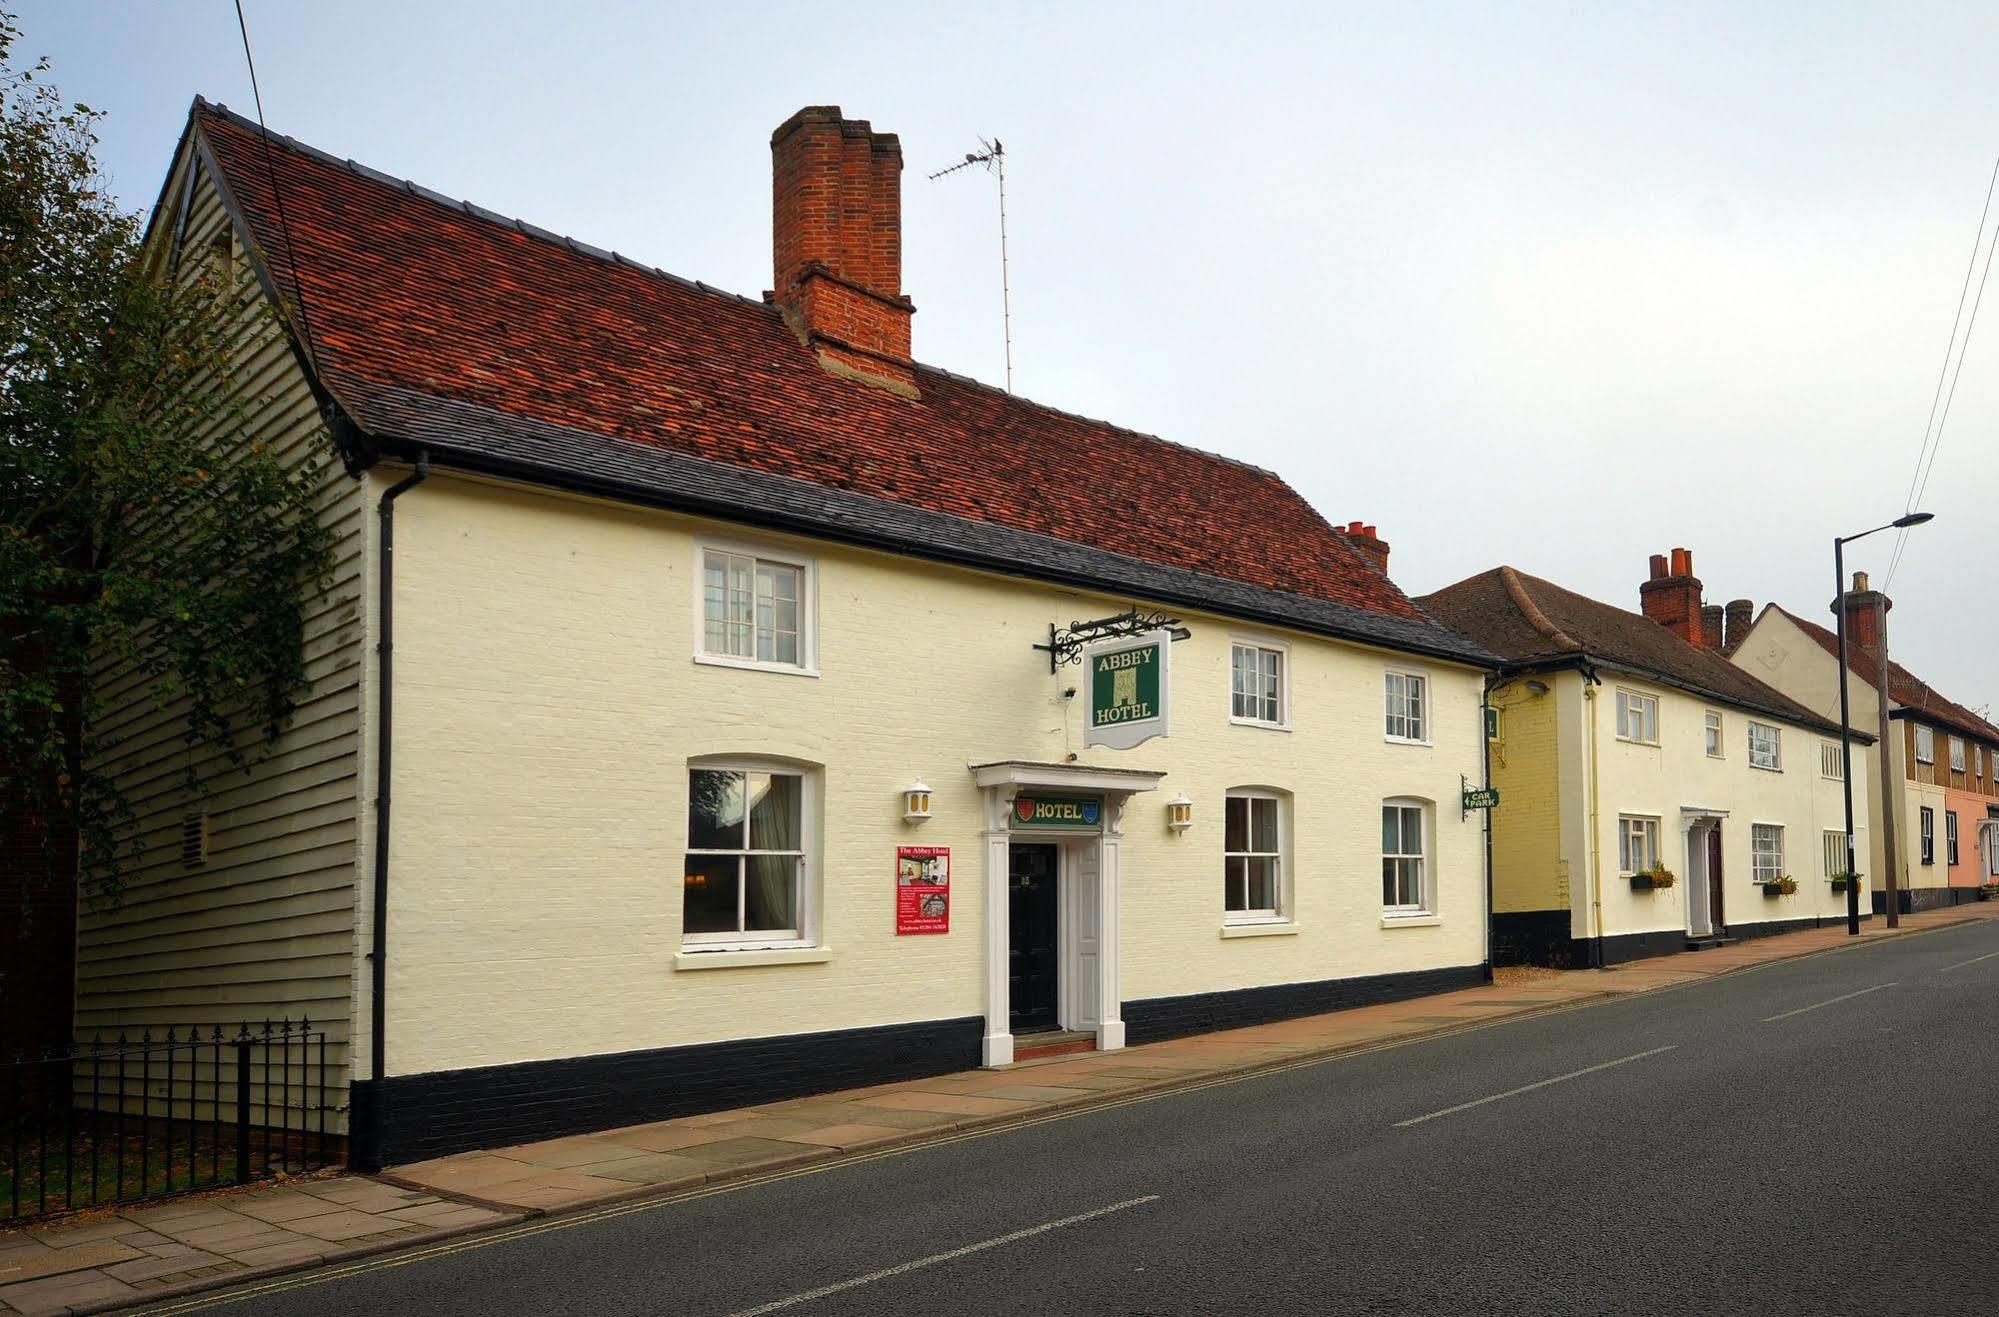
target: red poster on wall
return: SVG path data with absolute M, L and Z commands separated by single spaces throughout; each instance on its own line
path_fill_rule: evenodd
M 950 882 L 950 851 L 944 847 L 899 847 L 897 852 L 896 929 L 897 935 L 947 933 L 949 928 Z

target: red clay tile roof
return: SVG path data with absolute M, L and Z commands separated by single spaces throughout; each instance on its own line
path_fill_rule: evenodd
M 1948 699 L 1891 658 L 1889 664 L 1889 697 L 1892 702 L 1920 715 L 1954 728 L 1966 735 L 1983 739 L 1990 744 L 1999 745 L 1999 728 L 1966 708 Z M 1788 618 L 1836 660 L 1838 655 L 1838 637 L 1834 630 L 1806 620 L 1773 603 L 1767 607 Z M 1878 674 L 1878 658 L 1872 648 L 1849 644 L 1848 668 L 1855 676 L 1872 684 Z
M 408 397 L 417 395 L 1071 542 L 1111 553 L 1400 620 L 1416 631 L 1445 635 L 1298 494 L 1270 471 L 1051 409 L 922 365 L 915 402 L 827 373 L 772 306 L 694 284 L 442 197 L 273 136 L 268 167 L 255 125 L 199 100 L 190 115 L 283 295 L 292 298 L 290 267 L 297 265 L 321 384 L 365 431 L 394 437 Z M 294 248 L 287 254 L 269 179 L 274 167 Z
M 1696 647 L 1653 620 L 1503 566 L 1459 582 L 1415 601 L 1420 608 L 1500 657 L 1509 667 L 1551 665 L 1582 658 L 1655 679 L 1713 700 L 1836 734 L 1839 725 L 1812 712 L 1711 650 Z

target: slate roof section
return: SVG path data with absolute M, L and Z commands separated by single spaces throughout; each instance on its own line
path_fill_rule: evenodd
M 266 278 L 289 300 L 293 265 L 303 286 L 318 383 L 363 431 L 394 446 L 425 443 L 436 460 L 744 520 L 1241 616 L 1485 666 L 1491 656 L 1422 615 L 1373 563 L 1277 476 L 1261 468 L 1048 408 L 929 366 L 915 366 L 920 399 L 910 400 L 826 372 L 773 306 L 710 288 L 439 195 L 275 135 L 264 144 L 254 123 L 197 99 L 189 120 L 262 256 Z M 270 182 L 275 171 L 294 248 L 288 252 Z
M 1646 617 L 1565 589 L 1504 565 L 1415 600 L 1422 610 L 1499 656 L 1505 669 L 1558 667 L 1579 659 L 1629 672 L 1714 701 L 1837 735 L 1840 727 L 1783 695 L 1714 651 L 1693 646 L 1672 631 Z
M 1999 727 L 1947 698 L 1891 658 L 1889 664 L 1889 697 L 1892 702 L 1907 709 L 1913 714 L 1936 722 L 1993 745 L 1999 745 Z M 1836 631 L 1805 619 L 1773 603 L 1765 607 L 1785 616 L 1837 661 L 1838 641 Z M 1871 647 L 1862 647 L 1849 643 L 1848 668 L 1857 677 L 1872 685 L 1878 675 L 1878 658 Z

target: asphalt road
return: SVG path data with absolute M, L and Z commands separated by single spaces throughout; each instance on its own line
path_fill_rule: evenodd
M 1999 1121 L 1999 924 L 1975 924 L 1765 968 L 1678 990 L 1522 1020 L 664 1204 L 519 1226 L 515 1231 L 186 1301 L 156 1311 L 330 1317 L 362 1313 L 793 1314 L 1570 1313 L 1993 1313 L 1999 1310 Z

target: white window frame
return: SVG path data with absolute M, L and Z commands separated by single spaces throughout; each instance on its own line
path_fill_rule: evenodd
M 1922 806 L 1919 810 L 1919 860 L 1922 865 L 1935 865 L 1935 810 L 1929 806 Z
M 1393 668 L 1384 673 L 1384 738 L 1388 743 L 1432 746 L 1433 711 L 1427 673 L 1413 669 Z M 1398 718 L 1402 720 L 1405 731 L 1399 734 L 1393 729 Z M 1408 725 L 1413 720 L 1416 726 L 1417 735 L 1407 735 Z M 1403 683 L 1401 695 L 1396 694 L 1395 687 L 1398 680 Z M 1412 718 L 1410 710 L 1413 703 L 1415 711 Z M 1414 699 L 1409 698 L 1413 688 Z
M 1719 711 L 1710 709 L 1705 712 L 1704 723 L 1705 749 L 1707 757 L 1718 759 L 1725 758 L 1725 716 Z
M 1785 829 L 1783 824 L 1752 822 L 1750 831 L 1751 863 L 1752 881 L 1759 885 L 1785 876 Z M 1773 846 L 1764 846 L 1766 840 L 1773 842 Z
M 1628 814 L 1619 814 L 1618 819 L 1619 834 L 1618 851 L 1621 876 L 1628 877 L 1636 873 L 1648 871 L 1661 863 L 1660 844 L 1662 821 L 1660 817 Z M 1650 855 L 1643 866 L 1633 863 L 1637 857 L 1632 842 L 1641 836 Z
M 720 756 L 689 759 L 683 769 L 681 855 L 686 855 L 749 854 L 755 852 L 692 848 L 686 829 L 691 809 L 691 776 L 696 771 L 784 774 L 800 777 L 800 867 L 797 900 L 798 929 L 785 931 L 688 933 L 682 930 L 682 951 L 704 953 L 818 947 L 819 941 L 820 807 L 823 771 L 820 766 L 782 759 L 733 756 Z M 685 926 L 684 892 L 680 918 Z
M 1984 752 L 1982 746 L 1974 744 L 1972 749 L 1973 759 L 1973 777 L 1983 780 Z
M 1415 797 L 1392 797 L 1381 800 L 1382 809 L 1414 810 L 1418 816 L 1422 850 L 1414 853 L 1404 850 L 1391 853 L 1383 849 L 1382 861 L 1414 859 L 1418 861 L 1416 886 L 1418 899 L 1416 903 L 1390 904 L 1384 893 L 1383 913 L 1386 920 L 1427 918 L 1436 914 L 1436 830 L 1434 802 Z
M 1964 740 L 1956 735 L 1948 737 L 1948 745 L 1950 765 L 1950 770 L 1955 773 L 1961 774 L 1966 771 L 1966 746 Z
M 1829 879 L 1847 870 L 1846 834 L 1841 830 L 1822 830 L 1822 843 L 1824 876 Z
M 1947 867 L 1957 867 L 1960 862 L 1959 839 L 1959 816 L 1955 810 L 1945 810 L 1946 828 L 1946 859 Z
M 1657 695 L 1621 687 L 1616 690 L 1616 739 L 1630 743 L 1656 746 L 1660 744 L 1660 701 Z
M 1839 742 L 1821 741 L 1821 776 L 1831 780 L 1844 780 L 1844 747 Z
M 1750 718 L 1747 723 L 1748 762 L 1752 768 L 1774 772 L 1782 772 L 1782 728 L 1776 724 L 1759 722 Z M 1768 763 L 1759 759 L 1759 732 L 1767 733 L 1768 749 Z
M 1917 762 L 1921 764 L 1935 764 L 1934 742 L 1934 730 L 1924 725 L 1917 724 L 1914 733 L 1915 755 Z
M 1291 650 L 1288 643 L 1258 636 L 1231 635 L 1229 709 L 1231 724 L 1290 731 L 1289 707 L 1292 683 Z M 1276 655 L 1277 661 L 1276 716 L 1275 720 L 1236 713 L 1235 677 L 1237 653 L 1244 650 L 1255 652 L 1260 662 L 1265 655 Z M 1255 698 L 1259 705 L 1263 702 L 1260 691 Z
M 1223 828 L 1225 890 L 1222 908 L 1225 926 L 1281 924 L 1290 921 L 1290 879 L 1287 861 L 1290 848 L 1290 794 L 1277 788 L 1245 786 L 1229 789 L 1225 794 Z M 1227 801 L 1238 800 L 1268 800 L 1273 801 L 1277 835 L 1275 852 L 1254 850 L 1227 851 Z M 1232 861 L 1251 857 L 1260 858 L 1269 857 L 1275 860 L 1274 906 L 1268 908 L 1233 910 L 1228 908 L 1228 884 L 1231 880 Z M 1254 847 L 1253 806 L 1247 806 L 1245 823 L 1245 841 Z M 1247 897 L 1247 881 L 1245 877 L 1245 901 Z
M 694 544 L 692 600 L 694 662 L 701 664 L 812 677 L 820 676 L 818 663 L 817 566 L 814 557 L 766 544 L 701 537 Z M 755 562 L 797 569 L 800 574 L 798 610 L 799 638 L 799 662 L 795 664 L 711 651 L 707 649 L 705 595 L 707 558 L 710 553 L 748 558 Z M 752 621 L 752 644 L 754 648 L 755 625 Z

